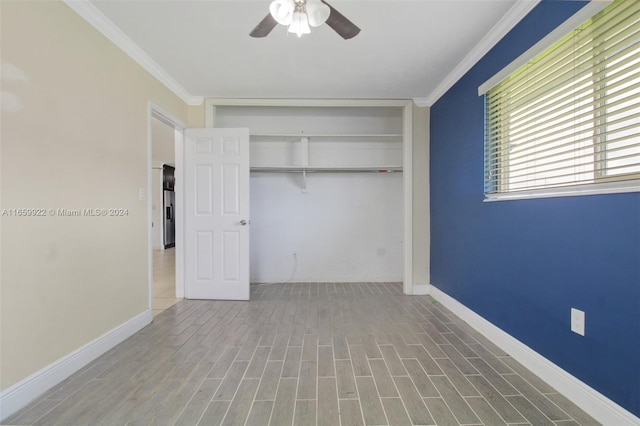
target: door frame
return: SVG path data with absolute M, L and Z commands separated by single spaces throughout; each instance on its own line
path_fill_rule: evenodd
M 361 100 L 339 99 L 246 99 L 206 98 L 205 103 L 205 127 L 215 127 L 217 106 L 272 106 L 303 107 L 397 107 L 402 109 L 403 113 L 403 233 L 404 240 L 403 255 L 403 293 L 409 295 L 418 295 L 427 294 L 427 286 L 414 283 L 413 252 L 413 100 Z
M 152 118 L 156 118 L 174 129 L 175 133 L 175 184 L 174 190 L 176 194 L 175 220 L 176 224 L 175 247 L 175 280 L 176 298 L 184 298 L 184 230 L 182 226 L 177 226 L 183 221 L 184 171 L 183 167 L 184 133 L 187 125 L 172 114 L 152 101 L 148 101 L 147 124 L 147 187 L 146 191 L 147 197 L 147 222 L 148 244 L 148 304 L 149 310 L 153 310 L 153 237 L 152 223 L 153 219 L 152 202 L 152 185 L 153 181 L 152 166 Z

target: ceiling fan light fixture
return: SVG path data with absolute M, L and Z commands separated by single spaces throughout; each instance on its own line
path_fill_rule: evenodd
M 296 33 L 299 38 L 304 34 L 308 34 L 311 32 L 310 29 L 307 14 L 301 11 L 297 11 L 293 13 L 293 18 L 291 23 L 287 31 L 291 33 Z
M 333 30 L 341 37 L 346 40 L 350 39 L 359 34 L 360 30 L 356 25 L 339 12 L 325 0 L 272 0 L 269 7 L 269 12 L 249 34 L 251 37 L 260 38 L 265 37 L 279 24 L 283 25 L 288 27 L 288 32 L 294 33 L 301 37 L 301 35 L 310 33 L 310 25 L 315 27 L 325 24 Z
M 294 13 L 296 6 L 294 0 L 274 0 L 270 5 L 269 9 L 272 16 L 279 24 L 284 25 L 290 25 L 292 22 Z
M 306 0 L 306 10 L 308 18 L 308 24 L 314 27 L 317 27 L 325 23 L 329 17 L 330 13 L 330 8 L 320 0 Z

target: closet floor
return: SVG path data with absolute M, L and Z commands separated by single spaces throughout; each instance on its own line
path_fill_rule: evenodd
M 81 425 L 197 425 L 360 425 L 506 425 L 593 425 L 597 422 L 429 296 L 403 296 L 401 283 L 338 284 L 334 283 L 302 284 L 251 285 L 251 302 L 182 300 L 156 316 L 153 323 L 88 365 L 4 423 L 8 424 Z

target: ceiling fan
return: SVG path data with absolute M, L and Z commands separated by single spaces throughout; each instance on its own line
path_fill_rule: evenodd
M 250 36 L 258 38 L 267 36 L 278 24 L 288 26 L 288 31 L 297 34 L 299 38 L 301 35 L 310 33 L 310 26 L 316 27 L 325 23 L 346 40 L 354 37 L 360 32 L 359 28 L 324 0 L 274 0 L 270 5 L 270 13 L 251 31 Z

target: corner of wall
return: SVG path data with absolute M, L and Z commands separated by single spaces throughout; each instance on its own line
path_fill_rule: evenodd
M 639 418 L 549 360 L 473 311 L 430 283 L 428 287 L 428 293 L 441 304 L 507 353 L 521 364 L 561 393 L 587 413 L 604 425 L 636 425 L 640 424 Z
M 199 105 L 189 105 L 187 108 L 188 122 L 188 126 L 194 128 L 202 128 L 206 127 L 205 124 L 205 104 L 203 103 Z
M 414 283 L 413 287 L 413 291 L 412 295 L 426 295 L 430 294 L 430 284 L 418 283 Z
M 13 415 L 48 390 L 60 383 L 68 377 L 93 361 L 152 322 L 153 315 L 151 310 L 147 310 L 91 342 L 40 370 L 12 386 L 0 392 L 0 422 Z
M 430 279 L 430 223 L 429 152 L 430 136 L 429 132 L 430 118 L 430 107 L 420 107 L 415 101 L 412 106 L 413 112 L 413 136 L 412 175 L 413 183 L 412 187 L 413 193 L 412 213 L 413 227 L 413 279 L 415 283 L 428 283 Z M 425 293 L 417 293 L 415 287 L 427 284 L 414 284 L 413 294 L 427 294 Z

